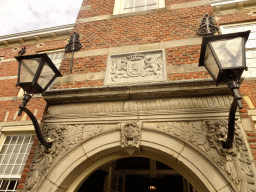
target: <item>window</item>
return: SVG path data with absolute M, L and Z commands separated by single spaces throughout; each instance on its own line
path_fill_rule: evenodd
M 55 65 L 58 70 L 59 68 L 64 54 L 64 50 L 60 50 L 56 51 L 53 51 L 49 52 L 51 51 L 41 52 L 38 54 L 43 53 L 47 53 L 47 54 L 52 61 Z
M 23 170 L 31 148 L 33 143 L 34 139 L 35 136 L 30 134 L 22 135 L 10 135 L 4 136 L 4 134 L 3 133 L 4 141 L 2 147 L 1 145 L 0 158 L 0 192 L 15 192 L 19 180 L 21 176 L 21 174 Z
M 213 6 L 226 4 L 233 3 L 237 3 L 242 2 L 247 0 L 210 0 L 210 2 L 212 5 Z
M 243 76 L 244 77 L 256 77 L 256 23 L 249 23 L 245 24 L 233 25 L 221 26 L 222 33 L 225 34 L 239 32 L 244 31 L 251 30 L 251 31 L 250 35 L 246 44 L 246 62 L 248 69 L 248 71 L 244 71 Z
M 64 50 L 56 50 L 54 51 L 50 51 L 40 52 L 37 54 L 47 53 L 47 54 L 52 61 L 55 65 L 58 70 L 61 64 L 62 59 L 64 54 Z M 22 92 L 24 92 L 23 89 L 20 89 L 19 93 L 18 93 L 17 97 L 22 97 L 24 93 Z M 53 85 L 53 82 L 52 85 L 49 86 L 48 90 L 51 90 Z
M 61 64 L 62 59 L 64 54 L 64 50 L 60 50 L 58 51 L 54 51 L 48 52 L 50 51 L 42 52 L 41 52 L 38 54 L 43 53 L 47 53 L 47 54 L 52 61 L 55 65 L 58 70 Z M 53 85 L 53 83 L 49 86 L 48 90 L 51 90 Z
M 115 1 L 114 14 L 130 13 L 133 12 L 149 10 L 154 9 L 161 8 L 165 7 L 165 1 L 163 0 L 117 0 Z

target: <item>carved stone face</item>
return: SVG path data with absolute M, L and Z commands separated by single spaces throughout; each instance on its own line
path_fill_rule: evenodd
M 127 125 L 126 129 L 125 136 L 128 140 L 131 139 L 133 139 L 136 135 L 136 127 L 134 125 L 130 124 L 128 125 Z
M 217 138 L 222 139 L 226 138 L 227 136 L 227 128 L 224 126 L 220 124 L 218 126 L 217 125 L 215 130 Z

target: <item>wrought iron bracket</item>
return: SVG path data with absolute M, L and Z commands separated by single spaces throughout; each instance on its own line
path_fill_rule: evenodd
M 19 56 L 20 56 L 24 55 L 26 52 L 26 47 L 24 47 L 18 52 Z
M 228 84 L 229 88 L 233 91 L 233 96 L 234 98 L 230 108 L 229 115 L 228 126 L 228 130 L 227 139 L 224 143 L 223 141 L 223 148 L 225 148 L 229 149 L 233 147 L 233 143 L 235 131 L 235 116 L 237 108 L 241 109 L 243 108 L 241 100 L 242 100 L 242 96 L 241 98 L 239 91 L 240 82 L 231 80 Z
M 198 34 L 201 35 L 205 36 L 209 35 L 213 35 L 218 32 L 219 32 L 219 28 L 214 25 L 214 21 L 213 17 L 210 17 L 207 13 L 204 18 L 203 17 L 200 25 L 200 26 L 197 31 Z
M 28 101 L 29 101 L 32 96 L 28 94 L 25 94 L 23 100 L 22 104 L 19 106 L 20 110 L 19 111 L 18 116 L 21 116 L 22 112 L 24 111 L 30 118 L 33 123 L 35 130 L 37 136 L 42 145 L 46 147 L 47 149 L 50 148 L 51 148 L 52 144 L 51 142 L 48 142 L 45 140 L 39 125 L 37 120 L 36 118 L 31 111 L 26 108 L 26 105 Z
M 70 68 L 70 72 L 72 72 L 73 64 L 73 59 L 74 51 L 77 51 L 81 49 L 81 47 L 82 47 L 80 42 L 79 41 L 79 34 L 75 32 L 70 36 L 70 39 L 68 44 L 67 44 L 65 48 L 65 52 L 72 52 L 71 61 Z

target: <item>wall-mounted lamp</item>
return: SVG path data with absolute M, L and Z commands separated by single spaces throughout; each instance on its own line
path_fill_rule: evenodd
M 203 38 L 199 63 L 199 66 L 205 66 L 205 67 L 212 77 L 217 85 L 220 83 L 226 83 L 233 92 L 234 99 L 230 108 L 229 116 L 228 129 L 228 133 L 227 140 L 223 144 L 223 148 L 232 148 L 234 137 L 235 113 L 236 113 L 237 105 L 241 110 L 242 106 L 241 97 L 238 90 L 240 85 L 240 78 L 244 70 L 247 69 L 246 64 L 245 49 L 245 45 L 249 35 L 251 31 L 242 32 L 229 34 L 204 37 Z
M 22 104 L 19 106 L 20 110 L 19 111 L 18 116 L 21 116 L 22 112 L 25 111 L 32 121 L 38 138 L 42 145 L 43 145 L 47 148 L 50 148 L 52 144 L 51 142 L 47 142 L 44 138 L 36 118 L 31 111 L 26 108 L 27 103 L 33 95 L 38 93 L 42 94 L 51 84 L 57 77 L 62 76 L 58 69 L 55 66 L 47 55 L 48 54 L 34 54 L 36 55 L 17 56 L 16 59 L 19 63 L 19 68 L 18 73 L 17 82 L 16 86 L 20 86 L 25 92 Z

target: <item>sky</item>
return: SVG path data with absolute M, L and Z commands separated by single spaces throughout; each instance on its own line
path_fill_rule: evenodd
M 23 32 L 45 28 L 63 25 L 70 24 L 74 23 L 83 0 L 0 0 L 0 36 Z

